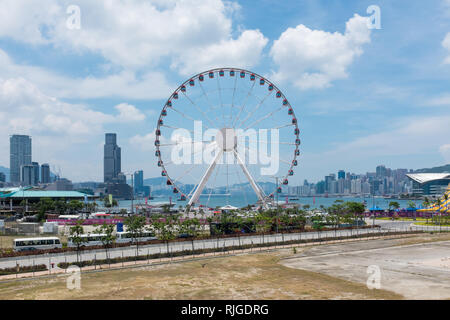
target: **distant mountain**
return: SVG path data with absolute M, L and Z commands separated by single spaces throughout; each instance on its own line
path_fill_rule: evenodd
M 445 165 L 436 167 L 420 169 L 413 171 L 416 173 L 450 173 L 450 164 Z
M 144 185 L 151 186 L 158 186 L 164 184 L 166 184 L 167 179 L 163 177 L 153 177 L 155 178 L 150 178 L 144 179 Z

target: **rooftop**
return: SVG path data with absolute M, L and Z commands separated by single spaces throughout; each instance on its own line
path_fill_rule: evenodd
M 8 190 L 0 189 L 0 198 L 11 198 L 15 199 L 20 198 L 79 198 L 90 197 L 92 196 L 76 191 L 56 191 L 34 190 L 24 190 L 17 188 L 13 190 Z
M 423 183 L 429 182 L 437 180 L 449 180 L 450 183 L 450 173 L 414 173 L 412 174 L 406 174 L 406 176 L 415 181 L 422 184 Z

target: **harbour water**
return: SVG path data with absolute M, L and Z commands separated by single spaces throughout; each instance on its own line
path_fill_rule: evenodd
M 290 199 L 286 199 L 286 196 L 281 196 L 277 199 L 281 202 L 298 203 L 302 205 L 308 205 L 312 208 L 329 207 L 337 200 L 358 202 L 365 203 L 367 208 L 377 207 L 381 209 L 388 209 L 390 202 L 395 201 L 399 203 L 401 208 L 407 208 L 410 200 L 391 199 L 366 197 L 315 197 L 299 197 L 294 200 Z M 208 199 L 208 195 L 199 199 L 202 204 L 213 208 L 219 206 L 223 206 L 228 204 L 237 207 L 243 207 L 256 202 L 257 200 L 256 195 L 248 194 L 244 195 L 232 195 L 234 196 L 217 195 Z M 174 197 L 154 197 L 154 199 L 146 201 L 148 205 L 153 205 L 167 203 L 172 203 L 177 207 L 181 205 L 183 206 L 188 203 L 185 201 L 177 201 L 178 198 Z M 119 208 L 131 209 L 131 200 L 119 200 Z M 141 204 L 145 204 L 145 200 L 142 199 L 133 201 L 134 205 Z M 416 207 L 420 208 L 422 203 L 421 199 L 416 201 L 412 201 L 416 204 Z

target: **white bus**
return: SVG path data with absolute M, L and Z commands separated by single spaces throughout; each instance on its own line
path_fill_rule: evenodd
M 116 235 L 116 242 L 118 243 L 122 243 L 133 242 L 134 240 L 132 237 L 131 233 L 125 232 L 117 232 Z M 141 242 L 143 242 L 157 239 L 153 233 L 151 232 L 143 232 L 139 238 L 138 236 L 138 241 Z
M 79 237 L 84 241 L 81 242 L 80 247 L 95 246 L 99 246 L 103 245 L 102 238 L 106 236 L 106 234 L 84 234 Z M 77 246 L 73 241 L 73 237 L 69 237 L 68 240 L 68 247 L 77 247 Z
M 82 216 L 80 215 L 59 215 L 57 219 L 72 221 L 74 221 L 82 219 Z
M 62 248 L 62 245 L 60 239 L 56 237 L 47 237 L 43 238 L 31 238 L 13 239 L 13 248 L 15 252 L 21 251 L 44 250 Z

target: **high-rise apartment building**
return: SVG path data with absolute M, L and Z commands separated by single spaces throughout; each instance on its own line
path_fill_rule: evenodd
M 27 165 L 22 165 L 21 168 L 21 182 L 20 182 L 22 186 L 31 186 L 35 184 L 35 167 L 31 164 Z
M 50 169 L 49 164 L 45 163 L 41 165 L 41 175 L 40 182 L 44 184 L 48 184 L 51 182 L 50 179 Z
M 104 183 L 109 182 L 118 177 L 118 176 L 121 171 L 121 148 L 117 144 L 117 135 L 114 133 L 105 133 L 104 156 Z
M 32 165 L 34 169 L 34 176 L 33 185 L 38 185 L 40 180 L 40 170 L 39 163 L 37 162 L 32 162 Z
M 134 191 L 135 193 L 139 193 L 143 192 L 144 182 L 143 175 L 143 171 L 141 170 L 134 172 Z
M 21 181 L 21 167 L 27 165 L 31 165 L 32 159 L 32 142 L 30 136 L 24 135 L 12 135 L 10 138 L 10 181 L 14 184 L 19 184 Z

